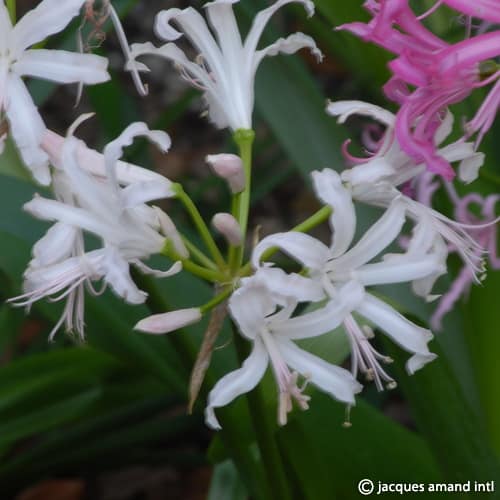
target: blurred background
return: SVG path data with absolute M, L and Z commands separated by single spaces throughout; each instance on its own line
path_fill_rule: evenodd
M 49 227 L 22 212 L 22 205 L 43 188 L 34 185 L 9 144 L 0 161 L 0 500 L 242 500 L 255 497 L 255 491 L 264 487 L 250 471 L 241 475 L 233 444 L 246 448 L 258 471 L 263 469 L 256 452 L 245 397 L 229 407 L 227 416 L 235 423 L 225 435 L 212 433 L 203 423 L 203 397 L 189 416 L 186 411 L 188 375 L 207 322 L 157 339 L 131 330 L 139 319 L 153 312 L 202 304 L 210 297 L 210 287 L 184 273 L 167 280 L 146 283 L 152 292 L 146 306 L 128 307 L 110 293 L 86 299 L 86 342 L 59 332 L 51 344 L 47 336 L 61 313 L 61 304 L 37 303 L 29 315 L 5 304 L 5 300 L 20 293 L 23 273 L 33 244 Z M 287 426 L 275 432 L 295 499 L 358 499 L 357 482 L 364 477 L 387 482 L 432 482 L 499 481 L 500 427 L 499 319 L 500 273 L 489 272 L 488 278 L 448 315 L 430 348 L 440 357 L 411 378 L 403 371 L 407 355 L 378 335 L 375 345 L 396 359 L 389 369 L 400 385 L 395 390 L 379 393 L 368 383 L 351 415 L 352 428 L 344 428 L 344 406 L 314 391 L 309 412 L 294 411 Z M 326 57 L 321 66 L 304 51 L 297 55 L 268 59 L 258 71 L 255 119 L 256 138 L 251 226 L 260 226 L 260 235 L 289 229 L 320 208 L 310 188 L 309 172 L 326 167 L 344 169 L 340 148 L 346 137 L 354 138 L 353 151 L 363 151 L 358 143 L 366 121 L 353 119 L 342 128 L 324 113 L 326 99 L 361 99 L 392 108 L 382 95 L 381 87 L 388 77 L 385 52 L 331 28 L 347 21 L 368 19 L 359 1 L 315 0 L 317 16 L 306 20 L 303 9 L 292 4 L 281 10 L 268 28 L 269 39 L 298 30 L 314 36 Z M 77 88 L 30 81 L 30 89 L 48 126 L 61 135 L 81 112 L 96 111 L 96 116 L 79 128 L 78 135 L 98 151 L 132 121 L 140 120 L 170 133 L 174 145 L 168 155 L 160 155 L 140 141 L 127 150 L 127 160 L 151 168 L 184 185 L 207 219 L 228 207 L 231 199 L 224 183 L 212 175 L 203 161 L 207 154 L 236 151 L 227 131 L 216 131 L 203 116 L 204 107 L 198 92 L 189 88 L 169 63 L 159 59 L 147 59 L 153 71 L 145 77 L 151 93 L 140 99 L 122 68 L 124 60 L 115 35 L 108 21 L 105 41 L 88 40 L 96 52 L 109 56 L 113 79 L 110 83 L 86 88 L 81 102 L 75 107 Z M 157 41 L 152 32 L 154 17 L 159 10 L 171 7 L 201 6 L 202 2 L 114 0 L 130 42 Z M 480 147 L 488 156 L 480 179 L 468 188 L 486 195 L 500 190 L 500 126 L 498 121 Z M 433 308 L 414 298 L 405 287 L 393 286 L 379 291 L 418 324 L 427 324 Z M 339 332 L 307 342 L 308 349 L 348 368 L 348 340 Z M 227 324 L 217 342 L 209 383 L 238 365 Z M 442 7 L 427 21 L 435 32 L 451 41 L 463 37 L 464 24 L 456 14 Z M 257 11 L 269 4 L 259 0 L 242 0 L 235 8 L 244 31 Z M 79 20 L 49 42 L 50 48 L 75 48 Z M 457 128 L 477 109 L 483 95 L 479 92 L 455 108 Z M 184 233 L 197 240 L 184 211 L 174 202 L 163 205 Z M 269 414 L 274 420 L 275 390 L 272 379 L 263 380 Z M 375 210 L 359 207 L 360 229 L 380 214 Z M 19 16 L 39 2 L 18 0 Z M 315 235 L 328 241 L 327 226 L 315 229 Z M 423 12 L 435 2 L 421 0 L 414 5 Z M 439 208 L 446 213 L 446 198 L 438 195 Z M 460 263 L 450 258 L 451 276 Z M 485 498 L 499 498 L 500 492 L 481 495 Z

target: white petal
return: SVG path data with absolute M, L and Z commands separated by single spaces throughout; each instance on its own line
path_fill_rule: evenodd
M 129 265 L 127 261 L 121 257 L 120 253 L 115 249 L 109 247 L 105 249 L 103 265 L 104 271 L 104 278 L 110 285 L 116 294 L 121 297 L 127 302 L 131 304 L 139 304 L 144 303 L 147 297 L 146 293 L 138 289 L 131 277 L 129 271 Z
M 309 17 L 314 14 L 314 3 L 309 0 L 277 0 L 274 4 L 258 13 L 255 17 L 244 44 L 244 48 L 247 60 L 250 60 L 252 54 L 256 52 L 259 41 L 266 26 L 271 18 L 277 10 L 290 3 L 301 3 L 306 10 Z
M 170 277 L 182 271 L 182 262 L 178 261 L 173 264 L 168 270 L 164 271 L 157 270 L 150 267 L 146 265 L 138 259 L 135 259 L 130 262 L 132 263 L 145 274 L 149 274 L 158 278 Z
M 365 295 L 364 289 L 358 282 L 350 282 L 343 286 L 339 291 L 338 296 L 328 302 L 325 306 L 310 313 L 303 314 L 299 316 L 279 322 L 273 322 L 272 326 L 272 330 L 274 334 L 290 339 L 299 339 L 310 338 L 330 332 L 339 326 L 344 320 L 361 302 Z
M 443 273 L 441 260 L 436 255 L 427 255 L 411 258 L 404 255 L 398 255 L 387 259 L 383 262 L 363 265 L 352 273 L 352 279 L 356 279 L 365 286 L 383 284 L 396 283 L 400 283 L 424 278 L 437 272 Z
M 124 188 L 121 192 L 122 208 L 128 208 L 132 207 L 155 200 L 166 198 L 174 197 L 175 193 L 172 189 L 172 182 L 163 177 L 162 182 L 155 180 L 140 182 L 135 182 Z
M 321 171 L 315 171 L 311 174 L 316 195 L 325 203 L 332 207 L 333 212 L 330 218 L 330 222 L 333 233 L 331 252 L 331 257 L 337 257 L 345 252 L 349 247 L 353 239 L 356 227 L 356 217 L 354 205 L 352 201 L 351 194 L 342 184 L 339 174 L 333 170 L 329 169 L 325 169 Z
M 255 72 L 258 66 L 264 57 L 271 56 L 275 56 L 279 54 L 292 54 L 304 48 L 308 48 L 319 63 L 323 60 L 323 54 L 317 46 L 313 38 L 302 33 L 298 32 L 290 35 L 285 38 L 281 38 L 272 44 L 260 50 L 256 51 L 253 61 L 253 71 Z
M 142 122 L 135 122 L 130 125 L 114 140 L 107 145 L 104 150 L 104 159 L 108 176 L 114 184 L 117 182 L 115 167 L 116 162 L 120 159 L 123 154 L 123 149 L 133 143 L 135 137 L 140 136 L 146 137 L 164 152 L 168 151 L 171 145 L 170 137 L 164 131 L 156 130 L 150 130 L 146 124 Z
M 306 234 L 295 232 L 289 232 L 285 233 L 277 233 L 266 237 L 256 246 L 252 254 L 252 263 L 254 268 L 258 268 L 262 265 L 260 261 L 263 255 L 268 249 L 276 247 L 294 259 L 301 263 L 307 268 L 315 270 L 321 270 L 324 266 L 330 255 L 330 250 L 320 241 Z
M 198 308 L 188 308 L 150 316 L 141 320 L 135 325 L 134 329 L 147 333 L 158 334 L 163 334 L 171 332 L 198 322 L 202 319 L 202 314 Z
M 37 266 L 48 266 L 71 256 L 74 249 L 75 240 L 78 234 L 78 230 L 74 227 L 63 223 L 56 223 L 46 233 L 33 247 L 33 256 Z
M 250 339 L 254 339 L 258 333 L 265 325 L 265 318 L 276 310 L 276 305 L 273 301 L 269 291 L 263 285 L 253 278 L 243 281 L 243 286 L 234 292 L 229 301 L 229 310 L 233 319 L 237 324 L 241 333 L 246 337 Z
M 405 221 L 405 205 L 401 199 L 395 199 L 379 219 L 348 252 L 332 262 L 332 270 L 342 272 L 348 269 L 353 269 L 362 265 L 368 262 L 393 242 L 396 237 L 400 234 Z
M 256 338 L 251 353 L 240 368 L 228 374 L 218 381 L 208 396 L 208 404 L 205 413 L 205 417 L 207 425 L 214 429 L 220 429 L 221 427 L 215 415 L 214 409 L 226 405 L 240 395 L 251 391 L 259 382 L 265 373 L 268 363 L 268 356 L 267 352 L 259 338 Z
M 26 50 L 12 66 L 14 72 L 21 76 L 29 76 L 54 81 L 61 83 L 71 83 L 80 82 L 86 84 L 94 84 L 108 81 L 110 77 L 107 71 L 108 60 L 106 58 L 91 54 L 82 54 L 59 50 L 36 49 L 38 50 Z
M 449 136 L 452 131 L 454 119 L 453 115 L 448 109 L 444 118 L 442 122 L 436 131 L 434 138 L 435 144 L 439 145 Z
M 34 177 L 40 184 L 45 185 L 50 184 L 50 171 L 48 167 L 48 156 L 40 147 L 45 131 L 45 126 L 31 97 L 25 85 L 18 76 L 10 73 L 7 84 L 8 92 L 6 106 L 6 112 L 8 120 L 10 124 L 10 130 L 24 162 L 31 171 Z
M 429 351 L 427 344 L 433 337 L 432 333 L 428 330 L 418 326 L 408 320 L 391 307 L 382 301 L 367 293 L 364 300 L 356 311 L 379 327 L 398 344 L 404 349 L 415 354 L 408 361 L 406 366 L 408 373 L 412 373 L 437 357 Z
M 299 302 L 313 301 L 314 302 L 322 300 L 325 296 L 321 283 L 295 273 L 288 274 L 278 268 L 266 267 L 259 269 L 255 275 L 255 278 L 260 281 L 274 294 L 293 299 Z
M 13 30 L 11 35 L 10 46 L 16 56 L 30 46 L 45 39 L 50 35 L 60 32 L 68 25 L 72 18 L 78 15 L 85 0 L 65 0 L 61 2 L 60 0 L 44 0 L 31 10 L 18 21 Z
M 340 401 L 352 405 L 356 404 L 354 395 L 358 393 L 362 390 L 362 385 L 357 382 L 349 371 L 337 366 L 331 364 L 318 357 L 313 355 L 308 352 L 298 347 L 292 342 L 281 337 L 275 340 L 285 361 L 290 367 L 300 373 L 321 390 L 331 395 L 336 399 Z
M 145 182 L 154 181 L 159 183 L 163 183 L 165 179 L 163 176 L 151 170 L 147 169 L 122 161 L 118 161 L 116 165 L 116 173 L 118 181 L 121 185 L 126 185 L 138 182 Z M 96 151 L 87 147 L 83 142 L 79 142 L 76 151 L 77 160 L 80 167 L 97 177 L 103 178 L 107 177 L 104 161 L 104 156 Z M 57 134 L 50 130 L 46 130 L 43 139 L 41 146 L 49 156 L 52 164 L 62 170 L 61 152 L 65 138 Z
M 6 6 L 5 7 L 5 2 L 1 2 L 0 5 L 0 51 L 3 53 L 8 47 L 8 41 L 11 29 L 12 29 L 12 25 L 9 13 Z
M 341 174 L 342 181 L 347 182 L 354 187 L 363 184 L 372 184 L 397 173 L 394 167 L 385 157 L 379 157 L 366 162 L 343 171 Z
M 378 106 L 361 101 L 353 100 L 341 101 L 329 102 L 326 109 L 327 113 L 333 116 L 338 116 L 338 123 L 344 123 L 352 114 L 357 114 L 371 117 L 389 127 L 392 127 L 395 123 L 396 118 L 394 114 Z
M 461 161 L 458 168 L 459 177 L 461 181 L 468 184 L 472 182 L 477 179 L 480 167 L 484 164 L 485 156 L 483 153 L 477 153 Z

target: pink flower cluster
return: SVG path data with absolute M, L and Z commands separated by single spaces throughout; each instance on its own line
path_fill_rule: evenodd
M 349 31 L 363 39 L 378 44 L 398 56 L 388 64 L 393 75 L 384 87 L 386 96 L 400 105 L 395 129 L 396 137 L 403 150 L 417 163 L 425 163 L 428 170 L 450 181 L 455 177 L 455 173 L 448 161 L 439 154 L 435 138 L 436 131 L 441 123 L 448 106 L 464 100 L 474 89 L 494 83 L 492 89 L 473 119 L 465 125 L 464 138 L 477 133 L 476 147 L 491 126 L 500 104 L 500 67 L 493 59 L 500 55 L 500 30 L 480 33 L 453 44 L 445 42 L 430 31 L 422 24 L 422 20 L 429 15 L 443 3 L 468 16 L 478 17 L 487 22 L 500 22 L 500 2 L 496 0 L 440 0 L 426 13 L 419 16 L 411 9 L 407 0 L 367 0 L 364 5 L 373 17 L 368 23 L 354 22 L 337 28 Z

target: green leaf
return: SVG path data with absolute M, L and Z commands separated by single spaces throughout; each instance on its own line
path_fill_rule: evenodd
M 421 482 L 426 483 L 440 480 L 440 473 L 426 443 L 418 436 L 392 421 L 360 399 L 351 412 L 352 427 L 346 428 L 341 425 L 345 418 L 345 407 L 324 394 L 314 391 L 309 410 L 302 412 L 294 412 L 287 425 L 279 430 L 278 437 L 283 456 L 291 471 L 290 475 L 299 491 L 298 498 L 306 500 L 320 500 L 357 498 L 357 484 L 362 479 L 387 482 Z
M 227 460 L 215 466 L 208 494 L 207 500 L 246 500 L 248 497 L 246 490 L 240 479 L 236 468 L 230 460 Z
M 404 365 L 408 355 L 387 342 L 386 350 L 396 361 L 397 379 L 408 400 L 419 429 L 426 438 L 445 476 L 448 481 L 463 482 L 470 480 L 487 481 L 500 477 L 500 470 L 498 462 L 491 448 L 486 436 L 484 423 L 474 409 L 469 404 L 450 366 L 446 355 L 435 341 L 429 348 L 438 355 L 437 359 L 427 365 L 412 376 L 405 374 Z M 499 498 L 499 491 L 489 498 Z

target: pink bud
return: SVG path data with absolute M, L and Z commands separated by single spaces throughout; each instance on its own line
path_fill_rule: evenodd
M 187 308 L 160 314 L 152 315 L 141 320 L 135 325 L 134 329 L 142 332 L 154 334 L 163 334 L 171 332 L 183 327 L 196 323 L 203 317 L 199 308 Z
M 213 226 L 224 236 L 231 245 L 236 246 L 241 245 L 242 241 L 242 235 L 241 228 L 237 220 L 231 214 L 227 213 L 218 213 L 213 217 L 212 222 Z
M 233 194 L 243 191 L 246 185 L 243 164 L 241 158 L 236 155 L 230 154 L 220 154 L 216 155 L 209 155 L 206 157 L 206 161 L 213 170 L 215 174 L 227 181 Z

